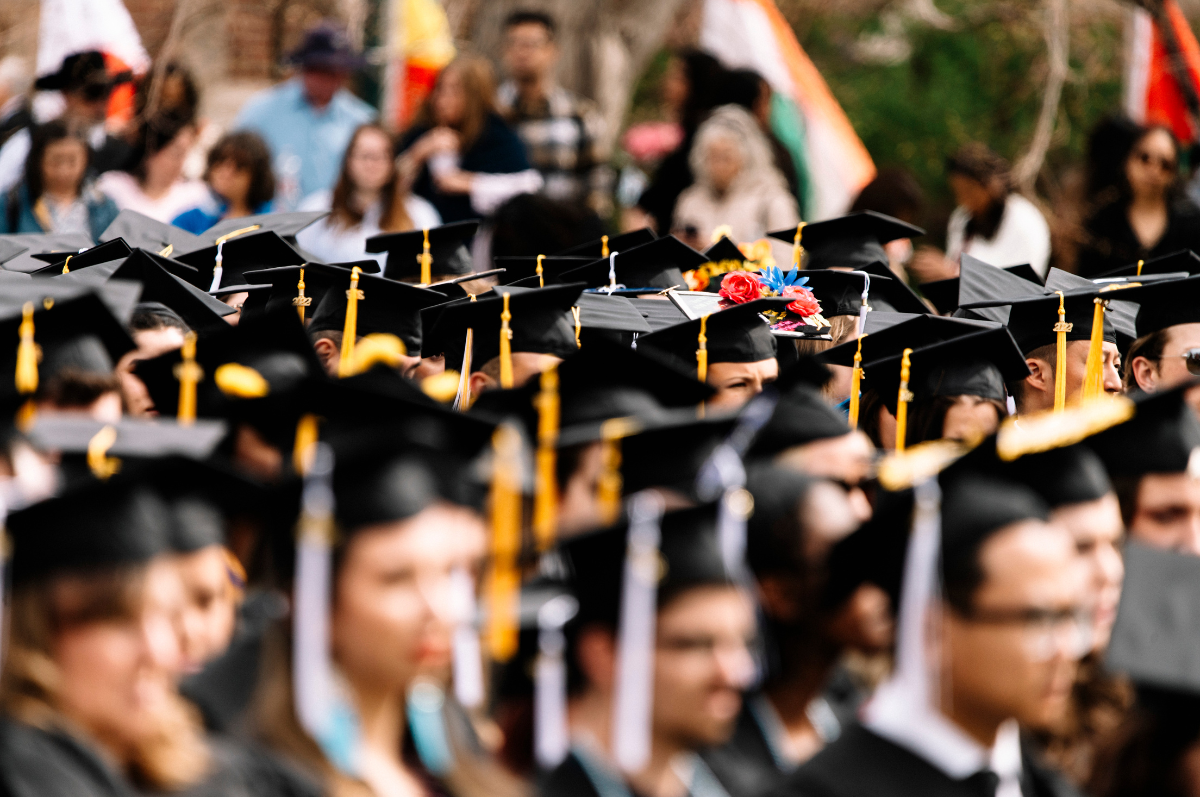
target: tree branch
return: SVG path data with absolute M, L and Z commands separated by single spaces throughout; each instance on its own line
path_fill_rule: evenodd
M 1069 32 L 1067 0 L 1045 0 L 1044 34 L 1047 45 L 1048 71 L 1042 105 L 1033 137 L 1028 150 L 1020 159 L 1014 171 L 1014 179 L 1017 186 L 1024 191 L 1032 192 L 1036 178 L 1041 169 L 1050 144 L 1063 88 L 1068 72 Z

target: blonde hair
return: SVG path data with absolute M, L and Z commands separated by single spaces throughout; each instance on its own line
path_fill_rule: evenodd
M 51 652 L 57 635 L 65 629 L 106 620 L 134 617 L 141 607 L 145 584 L 145 566 L 136 566 L 82 575 L 57 576 L 15 588 L 11 598 L 9 643 L 0 677 L 0 710 L 22 723 L 47 730 L 71 726 L 57 705 L 61 674 Z M 139 787 L 160 790 L 175 790 L 199 783 L 208 771 L 209 757 L 199 713 L 183 698 L 175 694 L 162 711 L 155 732 L 137 743 L 126 771 L 130 780 Z

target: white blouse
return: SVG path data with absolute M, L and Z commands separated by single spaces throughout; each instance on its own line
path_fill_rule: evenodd
M 387 253 L 367 254 L 365 248 L 367 238 L 381 234 L 379 223 L 382 211 L 381 204 L 377 202 L 367 209 L 360 224 L 349 227 L 334 224 L 331 217 L 326 217 L 304 229 L 296 237 L 298 243 L 303 250 L 321 262 L 328 263 L 342 263 L 371 258 L 379 262 L 381 269 L 385 264 Z M 405 208 L 416 229 L 438 227 L 442 222 L 437 210 L 428 202 L 420 197 L 409 195 L 405 201 Z M 330 210 L 332 192 L 324 190 L 313 193 L 300 202 L 297 210 Z

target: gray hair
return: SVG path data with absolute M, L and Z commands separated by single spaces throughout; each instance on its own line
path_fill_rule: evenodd
M 733 141 L 741 152 L 743 161 L 741 170 L 735 182 L 741 185 L 752 185 L 767 182 L 780 185 L 786 185 L 783 175 L 774 167 L 774 159 L 767 139 L 754 117 L 742 106 L 730 104 L 716 108 L 698 128 L 689 157 L 689 164 L 699 184 L 709 184 L 706 153 L 708 145 L 714 140 L 723 138 Z

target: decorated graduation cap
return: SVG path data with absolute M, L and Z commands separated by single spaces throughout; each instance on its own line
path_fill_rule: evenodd
M 767 233 L 771 237 L 801 247 L 807 254 L 807 260 L 800 266 L 810 269 L 841 268 L 863 271 L 869 265 L 888 266 L 889 260 L 882 246 L 895 239 L 916 237 L 925 234 L 923 229 L 875 211 L 863 211 L 831 219 Z
M 613 252 L 620 252 L 655 240 L 656 236 L 648 227 L 614 236 L 602 236 L 601 238 L 571 247 L 553 254 L 563 256 L 579 256 L 595 260 L 601 258 L 606 258 Z
M 249 290 L 250 283 L 244 274 L 248 271 L 302 264 L 305 259 L 298 251 L 275 232 L 270 230 L 259 230 L 236 236 L 230 239 L 218 238 L 218 244 L 174 257 L 179 261 L 196 268 L 194 285 L 210 293 L 219 294 Z
M 469 274 L 475 269 L 465 243 L 477 232 L 479 222 L 475 221 L 464 221 L 431 228 L 378 235 L 367 239 L 366 251 L 370 253 L 386 252 L 388 256 L 384 274 L 387 278 L 428 284 L 440 276 Z
M 775 358 L 776 343 L 769 324 L 760 314 L 766 311 L 784 309 L 790 300 L 781 298 L 764 298 L 731 307 L 701 318 L 682 322 L 639 338 L 637 348 L 665 356 L 674 364 L 683 369 L 696 372 L 699 380 L 705 381 L 708 364 L 723 362 L 755 362 Z
M 52 252 L 34 254 L 35 259 L 42 260 L 50 265 L 31 272 L 34 276 L 51 276 L 68 273 L 73 268 L 77 269 L 126 258 L 133 252 L 123 239 L 119 238 L 94 246 L 77 253 Z
M 491 359 L 500 358 L 501 387 L 512 387 L 511 361 L 505 362 L 507 354 L 520 352 L 543 353 L 565 358 L 578 351 L 572 307 L 576 305 L 583 287 L 580 283 L 542 288 L 501 287 L 473 299 L 458 300 L 443 307 L 424 311 L 425 355 L 444 353 L 448 369 L 459 370 L 463 375 L 482 369 Z
M 231 240 L 235 237 L 234 233 L 272 231 L 290 244 L 295 244 L 297 233 L 328 215 L 328 211 L 293 211 L 291 212 L 276 212 L 226 219 L 218 222 L 199 236 L 206 245 L 215 245 L 221 239 Z
M 1101 279 L 1115 277 L 1134 277 L 1183 273 L 1193 276 L 1200 275 L 1200 255 L 1190 250 L 1180 250 L 1159 257 L 1143 260 L 1115 269 L 1099 276 Z
M 682 273 L 708 262 L 706 257 L 673 236 L 667 236 L 622 250 L 615 250 L 608 256 L 581 267 L 564 272 L 561 276 L 562 281 L 583 281 L 590 288 L 622 289 L 633 292 L 656 292 L 670 288 L 685 289 L 687 285 Z
M 2 263 L 4 269 L 17 272 L 31 272 L 44 267 L 45 262 L 34 255 L 53 253 L 65 256 L 93 246 L 94 242 L 87 233 L 77 233 L 28 233 L 0 235 L 0 239 L 9 247 L 25 248 L 24 252 L 9 255 Z
M 532 287 L 542 287 L 547 284 L 563 283 L 562 274 L 593 262 L 593 258 L 574 256 L 553 256 L 537 255 L 535 256 L 502 256 L 493 258 L 493 266 L 498 269 L 504 269 L 504 273 L 500 276 L 500 284 L 512 284 L 520 281 L 521 285 Z
M 1194 451 L 1200 444 L 1200 421 L 1183 398 L 1190 384 L 1166 391 L 1138 396 L 1135 400 L 1135 413 L 1132 419 L 1089 438 L 1086 442 L 1101 458 L 1111 477 L 1140 477 L 1149 473 L 1178 473 L 1189 472 Z
M 176 256 L 204 248 L 207 244 L 205 239 L 173 225 L 153 219 L 136 211 L 126 209 L 121 211 L 109 226 L 99 236 L 100 242 L 108 242 L 121 237 L 132 249 L 140 248 L 170 256 Z
M 12 547 L 10 568 L 13 583 L 19 585 L 58 574 L 77 573 L 141 564 L 169 550 L 173 522 L 166 502 L 145 484 L 136 480 L 117 478 L 107 481 L 91 480 L 9 515 L 6 524 Z
M 445 303 L 445 297 L 438 292 L 381 277 L 358 273 L 355 269 L 337 269 L 341 278 L 333 280 L 334 287 L 326 291 L 313 312 L 309 331 L 333 330 L 343 332 L 342 350 L 347 367 L 357 338 L 381 334 L 394 336 L 404 345 L 403 355 L 417 356 L 422 351 L 422 329 L 421 310 Z

